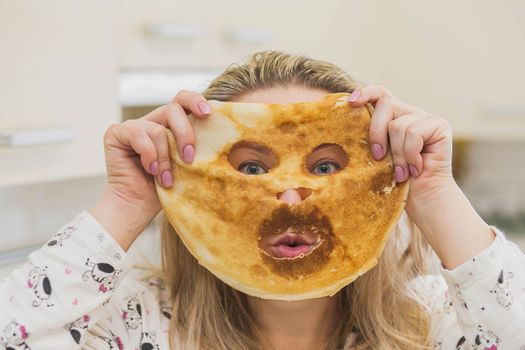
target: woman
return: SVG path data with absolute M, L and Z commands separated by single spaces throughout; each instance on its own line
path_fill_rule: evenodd
M 437 348 L 516 349 L 525 344 L 525 279 L 523 254 L 497 230 L 489 227 L 476 213 L 455 183 L 451 173 L 451 130 L 446 121 L 398 100 L 384 87 L 359 85 L 333 64 L 277 52 L 261 52 L 252 56 L 246 64 L 231 67 L 213 81 L 203 95 L 185 91 L 178 93 L 172 102 L 139 119 L 110 126 L 104 137 L 108 179 L 106 188 L 95 208 L 82 213 L 62 229 L 41 249 L 31 254 L 28 263 L 5 280 L 0 290 L 0 344 L 9 349 L 87 348 L 98 349 L 293 349 L 420 349 Z M 352 92 L 348 102 L 355 108 L 371 102 L 375 107 L 370 128 L 371 151 L 375 159 L 382 159 L 390 146 L 393 154 L 396 182 L 403 182 L 412 177 L 406 212 L 442 262 L 441 276 L 426 275 L 427 253 L 419 232 L 413 229 L 408 234 L 409 244 L 398 250 L 408 226 L 399 222 L 397 233 L 391 237 L 377 266 L 333 296 L 293 302 L 264 300 L 242 294 L 223 283 L 196 262 L 164 218 L 162 226 L 162 278 L 146 278 L 151 272 L 130 268 L 125 252 L 161 209 L 153 181 L 170 188 L 173 184 L 165 126 L 175 133 L 179 155 L 190 165 L 193 160 L 195 143 L 187 112 L 205 119 L 211 112 L 206 100 L 269 103 L 292 103 L 318 100 L 330 92 Z M 291 204 L 301 201 L 301 194 L 290 188 L 279 196 L 280 201 Z

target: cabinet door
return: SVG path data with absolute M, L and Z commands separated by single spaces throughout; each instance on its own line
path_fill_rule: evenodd
M 522 85 L 525 80 L 525 47 L 524 43 L 525 23 L 522 18 L 525 13 L 525 2 L 512 0 L 497 1 L 479 0 L 424 2 L 416 0 L 404 0 L 382 1 L 377 0 L 370 2 L 376 4 L 375 27 L 369 26 L 360 38 L 366 38 L 368 45 L 361 45 L 356 65 L 371 83 L 386 85 L 399 98 L 449 120 L 456 138 L 476 139 L 525 140 L 525 90 Z M 345 2 L 346 10 L 341 13 L 351 13 L 351 2 Z
M 39 1 L 35 0 L 7 1 L 1 0 L 0 8 L 0 132 L 13 129 L 30 130 L 63 126 L 72 131 L 73 140 L 65 143 L 40 146 L 14 147 L 0 146 L 0 186 L 32 183 L 104 173 L 103 136 L 106 127 L 119 119 L 117 95 L 117 71 L 114 20 L 114 2 L 106 0 L 77 1 L 61 0 Z
M 117 9 L 119 31 L 120 65 L 125 68 L 224 68 L 231 63 L 239 61 L 246 56 L 260 50 L 276 49 L 306 54 L 327 59 L 339 57 L 351 51 L 349 47 L 352 43 L 348 38 L 349 19 L 351 15 L 340 14 L 342 4 L 340 0 L 295 0 L 281 1 L 275 0 L 257 1 L 235 0 L 195 0 L 191 1 L 177 0 L 154 0 L 146 2 L 139 0 L 119 0 Z M 367 5 L 359 4 L 355 8 L 366 9 Z M 361 17 L 355 16 L 360 23 Z

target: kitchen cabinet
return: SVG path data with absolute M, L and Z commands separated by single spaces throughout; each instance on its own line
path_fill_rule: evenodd
M 258 50 L 273 49 L 305 54 L 338 64 L 364 83 L 386 85 L 399 98 L 449 120 L 456 138 L 464 140 L 525 140 L 525 91 L 522 87 L 525 76 L 525 48 L 523 44 L 525 3 L 515 0 L 495 2 L 488 0 L 446 1 L 430 3 L 415 0 L 391 1 L 372 0 L 368 1 L 350 0 L 305 1 L 195 0 L 190 2 L 179 0 L 130 1 L 120 0 L 117 7 L 120 51 L 119 62 L 123 69 L 185 67 L 191 69 L 211 67 L 221 69 Z
M 62 131 L 61 143 L 16 147 L 0 146 L 0 187 L 67 179 L 104 174 L 103 133 L 109 125 L 119 120 L 119 109 L 117 97 L 117 86 L 118 72 L 114 15 L 114 1 L 92 0 L 88 2 L 63 0 L 25 0 L 20 1 L 0 1 L 0 133 L 10 132 L 14 135 L 22 135 L 21 131 L 33 132 L 33 137 L 40 137 L 42 128 L 55 137 Z M 44 137 L 39 143 L 46 143 Z
M 223 68 L 258 50 L 274 49 L 311 54 L 323 58 L 343 57 L 353 42 L 347 38 L 348 19 L 338 14 L 343 4 L 340 0 L 312 1 L 290 0 L 286 1 L 270 0 L 263 1 L 227 0 L 216 1 L 212 0 L 155 0 L 151 1 L 131 0 L 119 0 L 117 11 L 119 34 L 120 65 L 125 69 L 174 67 L 183 68 Z M 368 9 L 368 5 L 355 5 L 360 9 Z M 336 22 L 344 19 L 344 23 Z
M 370 13 L 370 22 L 376 26 L 368 26 L 365 34 L 368 44 L 359 46 L 359 54 L 353 55 L 354 63 L 368 82 L 385 85 L 399 98 L 449 120 L 456 138 L 466 140 L 480 140 L 495 141 L 504 140 L 525 141 L 525 90 L 522 85 L 525 80 L 525 20 L 525 2 L 514 0 L 497 1 L 483 0 L 424 2 L 413 0 L 382 1 L 376 13 Z M 378 1 L 373 0 L 369 6 L 377 5 Z M 351 6 L 350 2 L 345 2 L 348 11 Z

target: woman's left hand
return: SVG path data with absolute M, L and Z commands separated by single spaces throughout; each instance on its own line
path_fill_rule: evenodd
M 452 135 L 449 123 L 443 118 L 432 115 L 423 110 L 396 99 L 390 91 L 382 86 L 367 86 L 354 90 L 348 101 L 352 107 L 360 107 L 369 102 L 375 107 L 370 124 L 370 143 L 373 156 L 377 160 L 382 159 L 390 147 L 393 158 L 395 182 L 403 182 L 411 178 L 409 192 L 405 210 L 419 227 L 446 267 L 452 268 L 473 257 L 490 244 L 494 238 L 493 232 L 474 210 L 455 182 L 452 173 Z
M 443 118 L 432 115 L 421 109 L 397 100 L 389 90 L 382 86 L 368 86 L 355 90 L 348 101 L 354 108 L 369 103 L 375 107 L 371 121 L 369 137 L 373 157 L 377 160 L 384 158 L 390 145 L 393 158 L 394 168 L 394 178 L 398 183 L 407 181 L 411 176 L 409 198 L 429 198 L 444 185 L 453 181 L 451 168 L 452 148 L 452 135 L 449 123 Z

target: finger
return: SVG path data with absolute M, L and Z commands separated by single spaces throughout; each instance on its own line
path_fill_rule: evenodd
M 400 118 L 391 121 L 388 125 L 388 131 L 394 166 L 394 175 L 396 182 L 402 182 L 406 181 L 409 175 L 409 169 L 405 154 L 405 147 L 406 131 L 409 126 L 417 120 L 421 118 L 421 115 L 411 114 L 413 115 L 406 115 Z
M 176 139 L 178 152 L 180 156 L 185 162 L 190 163 L 193 161 L 194 157 L 195 142 L 193 129 L 184 109 L 178 103 L 170 103 L 170 104 L 162 106 L 151 112 L 140 119 L 151 121 L 165 126 L 171 129 Z
M 377 160 L 382 159 L 388 150 L 388 124 L 393 120 L 394 102 L 393 98 L 387 98 L 385 97 L 379 101 L 373 111 L 369 129 L 369 138 L 373 157 Z
M 416 177 L 424 171 L 423 153 L 431 153 L 435 151 L 434 147 L 442 147 L 437 145 L 451 139 L 450 127 L 447 121 L 442 118 L 431 116 L 427 116 L 413 122 L 406 130 L 405 149 L 405 158 L 408 164 L 412 176 Z M 450 161 L 451 145 L 448 146 L 449 151 L 445 153 L 445 158 L 442 160 Z
M 144 129 L 154 144 L 157 152 L 157 160 L 155 177 L 159 184 L 163 185 L 165 187 L 170 187 L 173 183 L 173 178 L 171 166 L 171 161 L 170 157 L 168 140 L 166 131 L 167 131 L 166 127 L 157 123 L 145 120 L 137 120 L 137 124 L 143 129 Z
M 411 113 L 419 112 L 424 113 L 420 109 L 408 105 L 401 101 L 389 97 L 385 97 L 378 100 L 372 115 L 369 133 L 371 147 L 374 158 L 378 160 L 383 158 L 387 151 L 388 147 L 388 124 L 395 119 Z
M 177 103 L 181 105 L 186 111 L 189 111 L 198 117 L 206 117 L 211 113 L 211 109 L 205 98 L 200 94 L 195 92 L 184 90 L 182 90 L 177 93 L 177 95 L 173 98 L 172 103 Z
M 368 102 L 373 104 L 380 99 L 386 97 L 390 98 L 395 99 L 394 95 L 385 87 L 380 85 L 372 85 L 368 86 L 365 86 L 355 89 L 349 97 L 348 102 L 353 106 L 361 106 Z
M 425 135 L 432 126 L 429 118 L 421 118 L 423 119 L 417 120 L 407 127 L 404 148 L 405 159 L 408 165 L 409 172 L 412 177 L 417 177 L 423 172 L 423 159 L 421 154 L 425 143 Z
M 175 137 L 179 154 L 184 161 L 189 164 L 193 162 L 195 154 L 195 139 L 193 127 L 189 121 L 185 111 L 182 106 L 176 103 L 170 103 L 167 108 L 168 120 L 169 127 L 172 131 Z
M 155 167 L 154 163 L 157 162 L 157 153 L 155 145 L 145 131 L 133 123 L 134 122 L 130 120 L 123 123 L 122 126 L 118 125 L 110 127 L 106 133 L 106 136 L 113 131 L 115 136 L 119 142 L 132 148 L 135 153 L 139 154 L 142 165 L 146 171 L 153 175 L 154 167 Z

